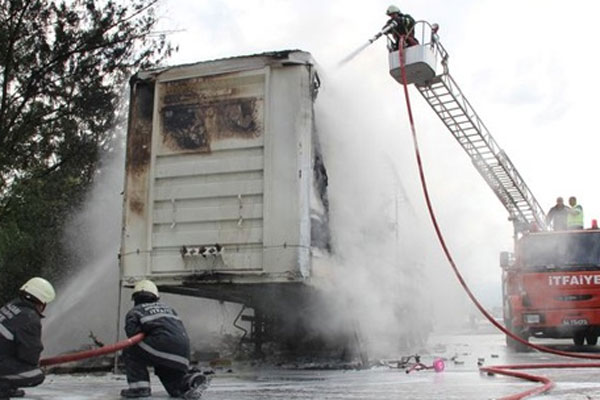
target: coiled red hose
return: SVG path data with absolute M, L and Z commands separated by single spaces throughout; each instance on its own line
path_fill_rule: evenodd
M 470 289 L 459 270 L 447 246 L 436 217 L 430 198 L 420 154 L 408 88 L 405 68 L 404 49 L 405 37 L 401 36 L 399 42 L 399 56 L 405 97 L 416 159 L 418 167 L 422 190 L 424 195 L 429 215 L 435 230 L 437 238 L 454 273 L 463 288 L 473 303 L 487 320 L 499 330 L 514 340 L 539 351 L 566 357 L 584 359 L 600 359 L 600 354 L 584 354 L 562 351 L 531 343 L 517 336 L 496 321 L 493 317 L 480 303 Z M 600 363 L 553 363 L 549 364 L 532 364 L 483 367 L 479 369 L 484 372 L 511 376 L 532 381 L 542 382 L 544 386 L 499 399 L 503 400 L 515 400 L 522 399 L 531 395 L 543 393 L 551 389 L 555 384 L 547 378 L 513 371 L 517 369 L 575 368 L 589 368 L 600 367 Z
M 40 360 L 40 366 L 46 366 L 60 364 L 99 356 L 116 352 L 123 349 L 139 343 L 146 336 L 142 333 L 139 333 L 131 337 L 113 344 L 104 346 L 96 349 L 73 353 L 47 358 Z

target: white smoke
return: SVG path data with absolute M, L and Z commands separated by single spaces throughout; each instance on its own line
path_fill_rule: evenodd
M 318 132 L 323 146 L 324 157 L 328 172 L 332 236 L 334 253 L 332 257 L 315 257 L 315 284 L 321 287 L 326 294 L 326 321 L 315 321 L 321 325 L 333 322 L 338 329 L 356 330 L 371 354 L 380 355 L 403 349 L 420 346 L 432 329 L 436 318 L 432 294 L 437 280 L 432 272 L 436 259 L 429 256 L 437 250 L 429 236 L 429 221 L 413 204 L 420 204 L 416 185 L 414 167 L 408 160 L 413 155 L 407 150 L 408 126 L 400 123 L 403 110 L 399 107 L 397 117 L 374 112 L 373 105 L 380 101 L 377 95 L 369 91 L 369 79 L 359 80 L 360 69 L 350 65 L 322 76 L 323 88 L 316 103 Z

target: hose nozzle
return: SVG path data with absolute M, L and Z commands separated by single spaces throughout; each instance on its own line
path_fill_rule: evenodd
M 368 41 L 372 43 L 378 39 L 383 35 L 388 33 L 394 28 L 397 26 L 397 22 L 393 20 L 392 20 L 379 32 Z

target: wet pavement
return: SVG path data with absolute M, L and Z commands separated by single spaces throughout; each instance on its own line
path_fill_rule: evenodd
M 395 360 L 386 360 L 366 370 L 336 370 L 300 369 L 283 366 L 275 367 L 234 364 L 231 372 L 217 370 L 209 387 L 202 398 L 208 400 L 299 399 L 345 399 L 379 400 L 388 399 L 452 399 L 461 400 L 498 398 L 530 389 L 536 384 L 501 376 L 489 376 L 478 371 L 478 363 L 492 365 L 522 363 L 581 362 L 550 355 L 535 353 L 512 353 L 507 351 L 503 336 L 498 334 L 433 336 L 421 356 L 421 361 L 429 366 L 435 357 L 444 357 L 446 369 L 439 374 L 432 370 L 414 371 L 408 374 L 402 369 L 397 369 Z M 49 375 L 43 385 L 27 390 L 27 399 L 69 400 L 92 399 L 119 399 L 119 391 L 127 385 L 123 375 L 101 374 L 97 375 Z M 538 396 L 531 399 L 600 399 L 600 371 L 596 369 L 562 369 L 558 370 L 537 370 L 532 372 L 550 377 L 558 385 L 547 395 Z M 169 399 L 157 379 L 153 377 L 153 399 Z M 576 350 L 566 341 L 543 342 L 566 350 Z

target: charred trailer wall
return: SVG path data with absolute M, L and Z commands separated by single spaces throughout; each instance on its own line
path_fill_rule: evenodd
M 329 250 L 327 178 L 314 127 L 313 102 L 316 95 L 318 78 L 310 54 L 299 51 L 281 52 L 211 61 L 138 73 L 131 81 L 131 98 L 128 130 L 121 255 L 121 270 L 124 284 L 129 285 L 141 278 L 153 278 L 162 288 L 177 287 L 196 288 L 201 296 L 203 287 L 218 285 L 219 291 L 207 290 L 208 296 L 233 301 L 227 289 L 230 284 L 236 294 L 246 285 L 253 285 L 252 293 L 256 293 L 257 286 L 278 283 L 305 283 L 311 279 L 312 245 Z

